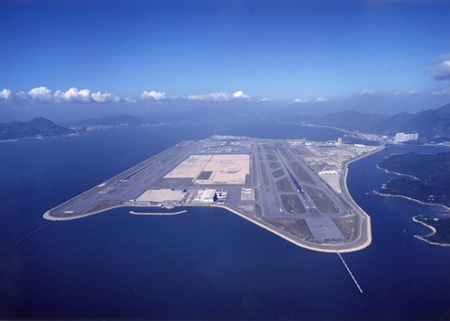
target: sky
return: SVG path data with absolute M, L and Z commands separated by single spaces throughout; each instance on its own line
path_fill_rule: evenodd
M 91 106 L 102 104 L 115 104 L 124 108 L 134 104 L 184 104 L 200 102 L 214 104 L 236 101 L 241 103 L 304 106 L 315 108 L 358 109 L 383 112 L 414 111 L 437 107 L 450 102 L 450 1 L 357 0 L 353 1 L 289 0 L 162 1 L 90 1 L 0 0 L 0 109 L 43 104 L 83 104 Z

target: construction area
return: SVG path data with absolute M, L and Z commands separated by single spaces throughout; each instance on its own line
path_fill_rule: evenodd
M 192 155 L 163 177 L 166 178 L 192 178 L 194 184 L 213 185 L 244 185 L 246 181 L 246 177 L 250 174 L 250 155 Z

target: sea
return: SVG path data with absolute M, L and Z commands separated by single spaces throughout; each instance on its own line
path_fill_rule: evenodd
M 415 215 L 432 216 L 446 211 L 438 206 L 428 206 L 404 199 L 378 196 L 372 192 L 396 176 L 376 169 L 376 164 L 390 155 L 414 151 L 420 153 L 436 153 L 444 150 L 437 147 L 393 146 L 350 164 L 348 186 L 353 199 L 371 216 L 373 241 L 367 249 L 342 255 L 362 289 L 361 294 L 337 255 L 312 251 L 298 247 L 221 208 L 188 208 L 188 213 L 166 217 L 129 215 L 129 209 L 117 209 L 78 220 L 52 223 L 41 218 L 44 212 L 61 203 L 183 140 L 203 139 L 215 134 L 287 139 L 302 138 L 313 140 L 337 139 L 345 134 L 337 130 L 257 121 L 247 122 L 237 121 L 226 123 L 187 124 L 121 128 L 93 131 L 77 136 L 22 140 L 0 143 L 0 319 L 87 319 L 180 320 L 450 320 L 450 249 L 431 245 L 414 238 L 415 234 L 427 234 L 430 230 L 410 220 Z

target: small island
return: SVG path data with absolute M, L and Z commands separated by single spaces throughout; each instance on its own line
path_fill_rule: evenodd
M 379 168 L 387 172 L 394 173 L 404 177 L 395 179 L 382 186 L 376 193 L 385 196 L 393 196 L 402 197 L 427 204 L 441 205 L 449 209 L 450 205 L 450 152 L 442 152 L 434 155 L 411 153 L 392 156 L 378 164 Z

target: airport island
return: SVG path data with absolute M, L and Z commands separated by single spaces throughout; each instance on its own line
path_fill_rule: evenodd
M 196 141 L 184 141 L 158 154 L 52 209 L 43 214 L 45 219 L 56 221 L 77 219 L 120 207 L 132 208 L 131 214 L 140 215 L 153 214 L 138 210 L 145 207 L 183 208 L 167 214 L 184 214 L 189 207 L 206 206 L 224 208 L 298 246 L 320 252 L 342 253 L 360 250 L 371 244 L 371 230 L 370 217 L 354 202 L 347 189 L 347 166 L 350 162 L 379 150 L 381 146 L 367 146 L 359 144 L 343 144 L 341 139 L 333 142 L 313 142 L 303 139 L 287 140 L 226 136 L 213 136 L 207 139 Z

